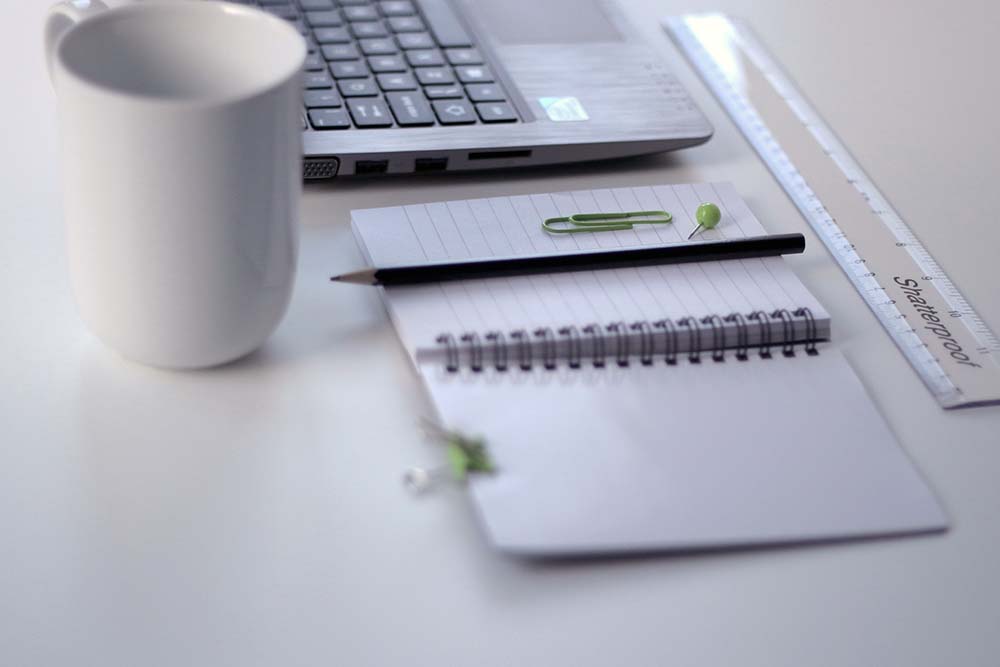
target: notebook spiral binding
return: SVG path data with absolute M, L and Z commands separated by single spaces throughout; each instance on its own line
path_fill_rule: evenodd
M 520 329 L 508 332 L 492 331 L 482 335 L 472 331 L 460 334 L 441 333 L 435 341 L 444 350 L 445 370 L 458 373 L 465 358 L 469 370 L 480 372 L 488 368 L 506 372 L 512 364 L 528 372 L 538 365 L 547 370 L 555 370 L 562 359 L 570 369 L 581 369 L 586 363 L 600 369 L 611 363 L 624 368 L 637 359 L 641 365 L 654 365 L 658 356 L 668 365 L 677 365 L 683 339 L 689 343 L 685 355 L 689 363 L 701 363 L 703 355 L 715 362 L 723 362 L 729 350 L 738 361 L 748 361 L 753 347 L 764 360 L 772 357 L 772 348 L 779 348 L 783 357 L 794 357 L 796 344 L 808 355 L 816 355 L 818 338 L 816 321 L 810 309 L 803 307 L 795 310 L 779 309 L 769 312 L 758 310 L 746 315 L 736 312 L 725 315 L 714 314 L 701 318 L 687 317 L 674 321 L 667 319 L 627 323 L 622 321 L 585 326 L 581 329 L 571 326 L 555 329 L 544 327 L 531 331 Z M 735 346 L 726 346 L 726 327 L 735 328 Z M 805 336 L 795 339 L 796 322 L 805 324 Z M 751 329 L 758 334 L 756 343 L 751 344 Z M 564 356 L 557 354 L 561 346 Z

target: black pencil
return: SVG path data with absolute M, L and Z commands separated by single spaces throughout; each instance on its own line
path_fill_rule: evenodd
M 332 277 L 332 281 L 360 284 L 390 286 L 434 282 L 591 270 L 722 260 L 753 258 L 802 253 L 806 247 L 803 234 L 781 234 L 729 240 L 624 249 L 586 251 L 578 253 L 495 258 L 469 261 L 432 263 L 410 266 L 395 266 L 367 269 Z

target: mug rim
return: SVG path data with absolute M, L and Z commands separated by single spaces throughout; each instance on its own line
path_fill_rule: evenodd
M 292 78 L 300 74 L 306 55 L 306 45 L 298 31 L 285 21 L 257 8 L 223 1 L 215 2 L 205 2 L 198 0 L 148 0 L 115 7 L 86 18 L 70 29 L 60 41 L 55 50 L 55 62 L 57 69 L 80 85 L 97 90 L 104 94 L 134 102 L 142 102 L 181 108 L 219 107 L 238 103 L 267 94 L 283 86 Z M 282 70 L 272 78 L 245 91 L 191 98 L 161 96 L 127 90 L 84 74 L 68 63 L 64 53 L 76 33 L 83 28 L 91 29 L 130 14 L 150 14 L 158 12 L 181 13 L 220 13 L 261 22 L 294 39 L 297 54 L 293 59 L 292 66 Z

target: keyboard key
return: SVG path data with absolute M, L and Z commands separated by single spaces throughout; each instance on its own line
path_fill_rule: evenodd
M 256 5 L 295 24 L 305 37 L 310 50 L 304 68 L 304 123 L 318 130 L 334 129 L 421 126 L 516 122 L 520 120 L 502 87 L 494 81 L 493 74 L 449 0 L 237 0 Z
M 333 87 L 333 81 L 328 73 L 324 71 L 324 72 L 306 72 L 303 79 L 304 87 L 307 89 L 327 89 Z
M 419 5 L 426 21 L 440 46 L 448 48 L 453 47 L 472 47 L 472 41 L 450 6 L 448 0 L 420 0 Z
M 392 127 L 392 118 L 388 109 L 382 101 L 378 100 L 367 100 L 351 99 L 347 101 L 351 116 L 354 120 L 355 125 L 360 128 Z
M 394 42 L 390 39 L 378 38 L 376 39 L 366 39 L 360 40 L 359 44 L 362 52 L 366 55 L 392 55 L 398 52 Z
M 380 74 L 376 76 L 379 85 L 383 91 L 392 91 L 417 90 L 417 85 L 412 75 L 408 73 L 391 73 L 389 74 Z
M 350 119 L 346 111 L 342 109 L 317 109 L 309 111 L 309 117 L 312 127 L 317 130 L 331 130 L 346 129 L 351 127 Z
M 481 119 L 486 123 L 505 122 L 513 122 L 517 120 L 517 116 L 512 108 L 509 104 L 501 102 L 476 103 L 476 109 Z
M 329 68 L 331 73 L 336 79 L 361 78 L 368 76 L 368 69 L 362 61 L 339 61 L 330 63 Z
M 443 65 L 444 61 L 440 52 L 433 49 L 427 50 L 414 50 L 406 52 L 406 58 L 410 65 L 414 67 L 426 67 L 431 66 L 435 67 Z
M 496 84 L 471 84 L 465 87 L 470 99 L 474 102 L 501 102 L 507 100 L 504 91 Z
M 330 10 L 328 11 L 310 11 L 306 13 L 306 22 L 313 27 L 338 27 L 342 25 L 342 21 L 338 12 Z
M 351 30 L 355 37 L 359 39 L 382 37 L 386 37 L 388 33 L 384 26 L 380 22 L 374 21 L 368 21 L 364 22 L 356 22 L 351 24 Z
M 448 85 L 446 86 L 428 86 L 423 89 L 424 93 L 429 99 L 463 98 L 463 88 L 459 85 Z
M 423 32 L 415 33 L 403 33 L 396 36 L 396 39 L 400 47 L 405 50 L 416 49 L 429 49 L 434 47 L 434 43 L 429 33 Z
M 432 102 L 433 108 L 436 115 L 440 122 L 445 125 L 464 124 L 475 123 L 475 115 L 469 103 L 463 100 L 439 100 Z
M 372 71 L 377 73 L 394 72 L 404 72 L 408 69 L 400 56 L 374 56 L 367 59 Z
M 411 126 L 432 125 L 434 121 L 434 116 L 427 101 L 418 93 L 390 92 L 386 96 L 397 123 L 401 126 Z
M 369 97 L 378 95 L 378 90 L 373 80 L 369 78 L 367 79 L 347 79 L 338 81 L 337 84 L 341 94 L 345 97 Z
M 445 53 L 449 63 L 453 65 L 478 65 L 484 62 L 478 50 L 474 49 L 447 49 Z
M 349 21 L 376 21 L 379 17 L 374 7 L 366 5 L 359 5 L 357 6 L 346 6 L 343 10 L 344 17 Z
M 321 47 L 324 58 L 328 61 L 353 60 L 357 59 L 361 56 L 354 44 L 328 44 Z
M 343 102 L 341 96 L 334 90 L 309 90 L 304 92 L 304 103 L 307 108 L 329 108 L 342 106 Z
M 416 12 L 413 3 L 407 0 L 388 0 L 379 3 L 379 8 L 382 14 L 387 17 L 396 16 L 413 16 Z
M 458 78 L 462 83 L 472 83 L 491 82 L 494 80 L 492 72 L 487 67 L 481 66 L 461 66 L 454 68 Z
M 339 43 L 346 44 L 352 41 L 350 36 L 345 28 L 341 27 L 322 27 L 313 29 L 314 37 L 319 44 L 328 44 Z
M 290 20 L 297 18 L 298 14 L 294 7 L 289 4 L 284 5 L 277 5 L 261 7 L 266 12 L 283 19 Z
M 312 54 L 307 54 L 304 65 L 304 70 L 309 71 L 322 71 L 325 67 L 325 63 L 318 53 L 310 53 Z
M 303 11 L 320 10 L 332 10 L 334 7 L 332 0 L 299 0 L 299 4 Z
M 454 82 L 454 77 L 450 69 L 446 68 L 432 68 L 422 67 L 415 70 L 415 74 L 422 85 L 428 85 L 449 84 Z
M 389 29 L 396 33 L 411 32 L 420 32 L 426 29 L 424 24 L 420 18 L 415 16 L 395 16 L 388 19 Z

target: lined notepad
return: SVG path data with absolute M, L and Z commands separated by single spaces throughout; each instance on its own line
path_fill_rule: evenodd
M 540 555 L 727 546 L 939 530 L 948 523 L 939 505 L 899 447 L 843 357 L 833 347 L 816 344 L 830 337 L 830 317 L 780 257 L 440 283 L 383 289 L 388 309 L 445 425 L 487 437 L 499 474 L 471 481 L 472 496 L 493 544 L 516 553 Z M 766 233 L 731 184 L 701 184 L 626 188 L 482 199 L 353 211 L 354 230 L 365 255 L 376 266 L 686 242 L 698 203 L 714 200 L 723 211 L 723 223 L 702 238 L 719 240 Z M 652 209 L 669 210 L 676 222 L 627 231 L 551 236 L 540 227 L 543 219 L 577 213 Z
M 829 316 L 780 257 L 627 269 L 618 269 L 398 287 L 387 291 L 388 302 L 405 345 L 411 353 L 432 345 L 439 332 L 444 331 L 509 331 L 586 326 L 596 323 L 677 320 L 689 316 L 699 320 L 709 315 L 809 308 L 815 318 L 820 339 L 829 337 Z M 567 253 L 596 248 L 624 248 L 686 242 L 685 237 L 694 225 L 694 212 L 701 201 L 716 201 L 722 210 L 725 222 L 701 235 L 705 240 L 764 235 L 765 230 L 730 184 L 641 187 L 483 199 L 354 211 L 352 218 L 361 245 L 373 266 L 517 255 Z M 540 228 L 543 219 L 580 212 L 641 210 L 660 209 L 673 213 L 673 224 L 643 226 L 637 230 L 552 236 Z M 727 340 L 735 340 L 734 327 L 727 327 Z M 797 334 L 805 335 L 804 325 L 797 321 Z

